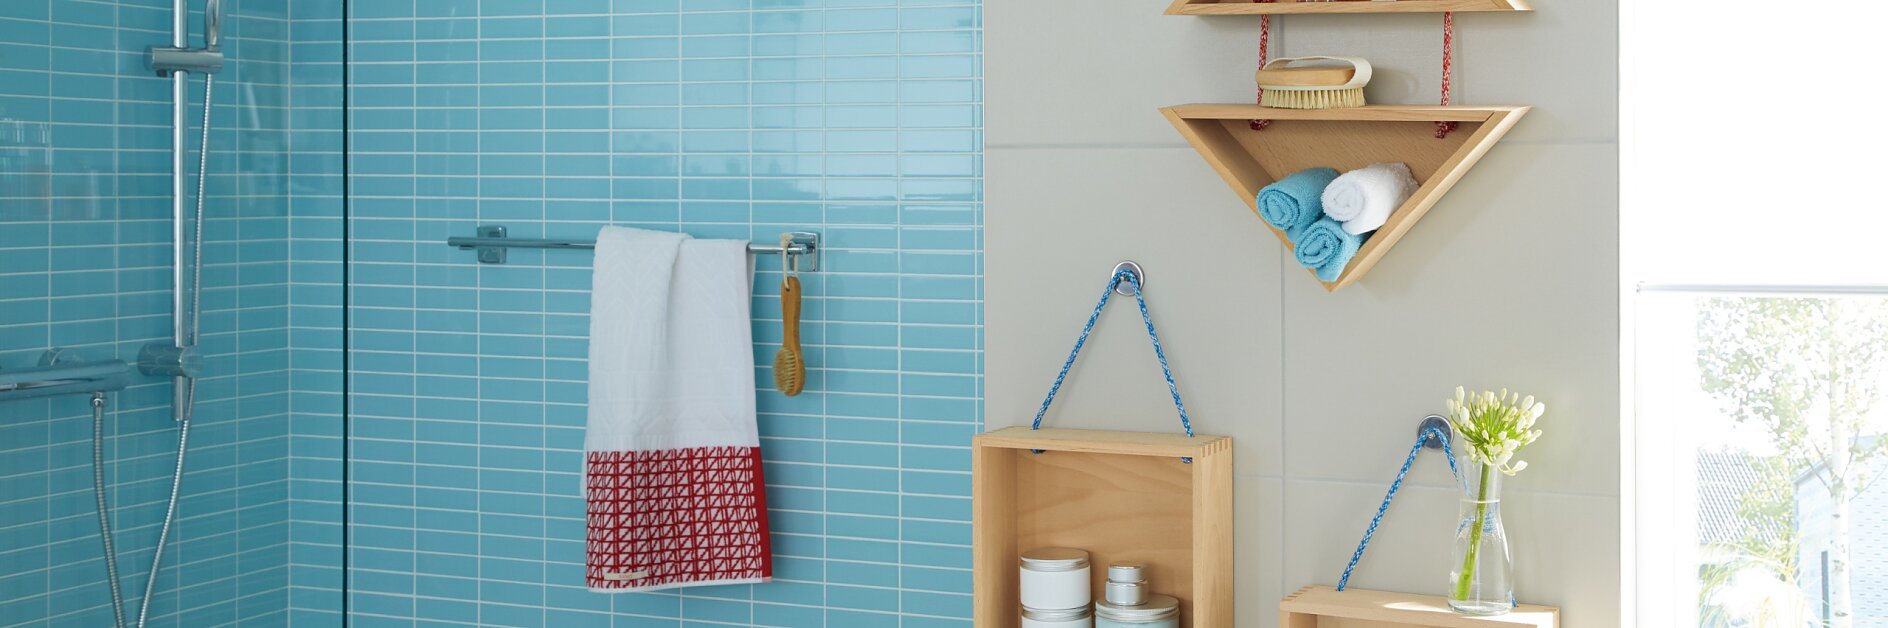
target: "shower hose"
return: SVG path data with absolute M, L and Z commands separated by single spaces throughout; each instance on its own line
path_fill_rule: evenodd
M 166 508 L 139 606 L 135 626 L 141 628 L 146 625 L 155 588 L 160 572 L 165 547 L 176 516 L 197 389 L 197 377 L 189 377 L 184 379 L 186 392 L 180 419 L 176 456 Z M 123 599 L 104 480 L 103 421 L 106 395 L 94 392 L 91 402 L 93 410 L 93 458 L 94 490 L 116 628 L 127 628 Z M 206 74 L 195 205 L 192 274 L 190 290 L 191 305 L 188 311 L 190 332 L 187 344 L 194 345 L 200 334 L 200 315 L 202 284 L 204 197 L 207 168 L 214 75 Z

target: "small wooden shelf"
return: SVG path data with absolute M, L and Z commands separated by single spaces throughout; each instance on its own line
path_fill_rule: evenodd
M 1506 615 L 1482 617 L 1461 615 L 1451 611 L 1443 597 L 1352 589 L 1341 592 L 1330 586 L 1310 586 L 1287 597 L 1280 603 L 1281 628 L 1389 628 L 1409 626 L 1440 628 L 1559 628 L 1559 608 L 1522 604 Z
M 1063 546 L 1089 550 L 1095 591 L 1102 591 L 1107 563 L 1118 561 L 1147 562 L 1153 591 L 1181 599 L 1181 626 L 1216 627 L 1233 625 L 1233 547 L 1232 440 L 1227 437 L 1012 427 L 977 435 L 973 442 L 974 599 L 976 627 L 1013 628 L 1019 624 L 1018 559 L 1021 552 L 1040 547 Z
M 1325 1 L 1281 0 L 1262 3 L 1245 0 L 1174 0 L 1165 13 L 1171 15 L 1221 15 L 1409 13 L 1467 12 L 1478 11 L 1532 11 L 1529 0 L 1379 0 L 1375 1 L 1353 0 Z
M 1380 162 L 1405 162 L 1422 186 L 1386 222 L 1364 242 L 1361 249 L 1335 281 L 1322 283 L 1331 292 L 1359 281 L 1460 178 L 1531 109 L 1526 106 L 1427 106 L 1381 105 L 1345 109 L 1307 110 L 1265 108 L 1257 105 L 1193 104 L 1164 108 L 1160 111 L 1257 215 L 1256 193 L 1269 183 L 1309 167 L 1329 167 L 1345 171 Z M 1435 121 L 1457 121 L 1457 129 L 1441 140 L 1434 137 Z M 1263 132 L 1249 129 L 1250 119 L 1272 120 Z M 1282 231 L 1272 230 L 1288 249 L 1293 245 Z

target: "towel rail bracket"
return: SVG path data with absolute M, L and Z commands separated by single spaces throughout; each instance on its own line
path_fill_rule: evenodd
M 596 243 L 592 240 L 579 240 L 510 238 L 506 227 L 499 225 L 484 225 L 477 228 L 475 237 L 451 237 L 446 241 L 449 246 L 475 251 L 477 260 L 484 264 L 505 264 L 508 260 L 508 250 L 514 248 L 557 249 L 595 249 Z M 762 255 L 779 255 L 783 253 L 798 257 L 795 267 L 800 271 L 818 271 L 820 248 L 820 233 L 790 231 L 791 243 L 784 247 L 779 244 L 748 244 L 748 253 Z

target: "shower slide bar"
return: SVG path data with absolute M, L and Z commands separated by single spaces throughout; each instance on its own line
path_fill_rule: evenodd
M 188 21 L 190 0 L 171 0 L 171 46 L 150 46 L 146 58 L 147 66 L 159 76 L 168 78 L 171 84 L 170 139 L 170 161 L 172 324 L 172 338 L 166 343 L 149 343 L 140 352 L 137 365 L 143 374 L 172 378 L 172 417 L 181 423 L 190 415 L 201 356 L 197 347 L 202 283 L 202 241 L 211 116 L 214 76 L 225 66 L 220 44 L 223 34 L 223 0 L 205 0 L 203 47 L 191 47 Z M 189 111 L 188 83 L 191 73 L 203 77 L 204 94 L 194 217 L 191 210 L 188 167 Z
M 447 240 L 447 245 L 466 250 L 476 250 L 478 262 L 488 264 L 504 264 L 507 260 L 507 249 L 513 248 L 594 250 L 596 244 L 594 240 L 508 238 L 506 227 L 494 225 L 477 227 L 477 237 L 452 237 Z M 791 244 L 784 247 L 778 244 L 748 244 L 749 254 L 768 255 L 784 254 L 798 257 L 796 269 L 802 271 L 817 271 L 820 246 L 820 234 L 811 232 L 790 232 Z

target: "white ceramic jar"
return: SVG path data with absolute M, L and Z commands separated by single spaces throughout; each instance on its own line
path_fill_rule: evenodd
M 1089 555 L 1082 549 L 1051 547 L 1031 550 L 1023 553 L 1020 558 L 1020 602 L 1025 609 L 1053 611 L 1088 607 L 1092 601 Z

